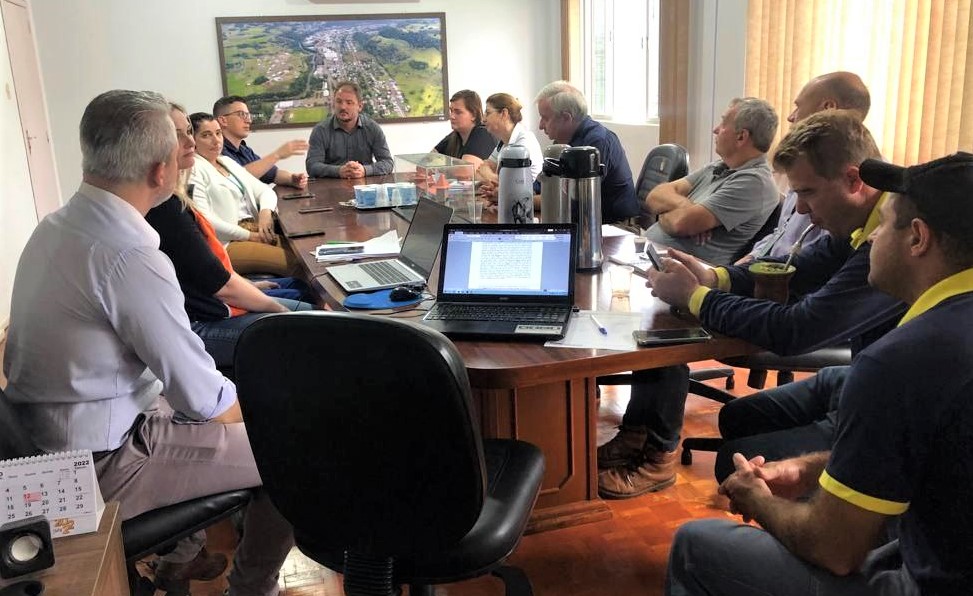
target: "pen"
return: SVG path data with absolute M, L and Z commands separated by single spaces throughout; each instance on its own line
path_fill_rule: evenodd
M 325 244 L 332 245 L 348 244 L 352 244 L 356 242 L 350 241 L 338 241 L 332 240 L 330 241 L 326 241 Z
M 310 208 L 297 209 L 299 214 L 303 214 L 332 211 L 334 209 L 331 207 L 312 207 Z
M 595 324 L 598 329 L 603 335 L 607 335 L 608 331 L 606 327 L 592 314 L 590 317 L 591 321 Z

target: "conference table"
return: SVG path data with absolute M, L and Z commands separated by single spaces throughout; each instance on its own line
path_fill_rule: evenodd
M 539 342 L 452 340 L 465 362 L 484 438 L 516 438 L 538 445 L 546 457 L 546 471 L 529 530 L 540 531 L 611 518 L 611 510 L 597 495 L 597 376 L 753 353 L 758 349 L 744 341 L 715 334 L 711 341 L 622 351 L 596 349 L 546 348 Z M 395 228 L 404 237 L 410 223 L 389 209 L 362 211 L 346 204 L 354 197 L 354 184 L 392 182 L 391 176 L 359 180 L 311 179 L 308 190 L 315 196 L 278 201 L 278 214 L 284 236 L 314 231 L 323 233 L 286 239 L 303 263 L 312 284 L 324 303 L 338 311 L 346 294 L 326 272 L 327 264 L 318 263 L 312 252 L 326 241 L 364 241 Z M 576 274 L 576 305 L 583 310 L 640 312 L 642 329 L 678 328 L 698 324 L 691 316 L 674 314 L 666 304 L 651 295 L 642 278 L 634 275 L 629 298 L 612 297 L 609 276 L 602 271 Z M 605 271 L 610 265 L 607 255 L 634 251 L 632 235 L 622 232 L 604 237 Z M 434 270 L 429 284 L 434 294 L 439 271 Z M 495 221 L 495 216 L 484 211 L 483 222 Z M 293 193 L 293 189 L 278 189 L 279 196 Z

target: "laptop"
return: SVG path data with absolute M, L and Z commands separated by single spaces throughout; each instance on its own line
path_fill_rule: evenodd
M 452 216 L 453 208 L 422 198 L 416 208 L 415 215 L 404 240 L 398 257 L 394 259 L 386 259 L 328 267 L 327 271 L 347 293 L 363 292 L 395 287 L 405 284 L 425 283 L 435 262 L 443 236 L 443 229 Z
M 562 338 L 566 332 L 574 302 L 576 239 L 574 224 L 448 224 L 444 230 L 436 303 L 423 319 L 424 324 L 449 336 L 497 339 L 528 339 L 545 340 Z

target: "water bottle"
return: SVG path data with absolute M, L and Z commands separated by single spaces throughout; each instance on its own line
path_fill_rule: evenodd
M 576 268 L 580 271 L 600 269 L 604 260 L 602 249 L 601 182 L 604 167 L 600 162 L 600 154 L 597 148 L 588 146 L 566 148 L 560 156 L 562 194 L 569 200 L 572 219 L 577 225 L 577 255 Z
M 501 150 L 499 156 L 498 207 L 498 222 L 502 224 L 525 224 L 533 222 L 533 177 L 530 170 L 531 162 L 528 149 L 524 146 L 507 144 Z
M 545 148 L 544 153 L 545 158 L 542 173 L 537 176 L 541 186 L 541 223 L 567 223 L 571 221 L 568 201 L 566 196 L 562 194 L 560 180 L 561 171 L 560 162 L 560 157 L 563 150 L 570 146 L 565 144 L 552 144 Z

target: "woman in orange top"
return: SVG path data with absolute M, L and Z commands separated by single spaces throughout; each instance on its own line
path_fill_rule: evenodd
M 160 248 L 171 260 L 186 300 L 185 306 L 192 328 L 202 339 L 206 349 L 213 357 L 218 367 L 225 370 L 231 368 L 237 340 L 244 329 L 255 320 L 269 313 L 311 309 L 313 305 L 295 300 L 268 296 L 254 283 L 234 272 L 225 248 L 218 239 L 210 222 L 192 207 L 185 191 L 185 182 L 194 163 L 195 147 L 191 126 L 184 109 L 172 103 L 170 114 L 177 130 L 180 184 L 172 197 L 149 212 L 145 218 L 160 235 Z

